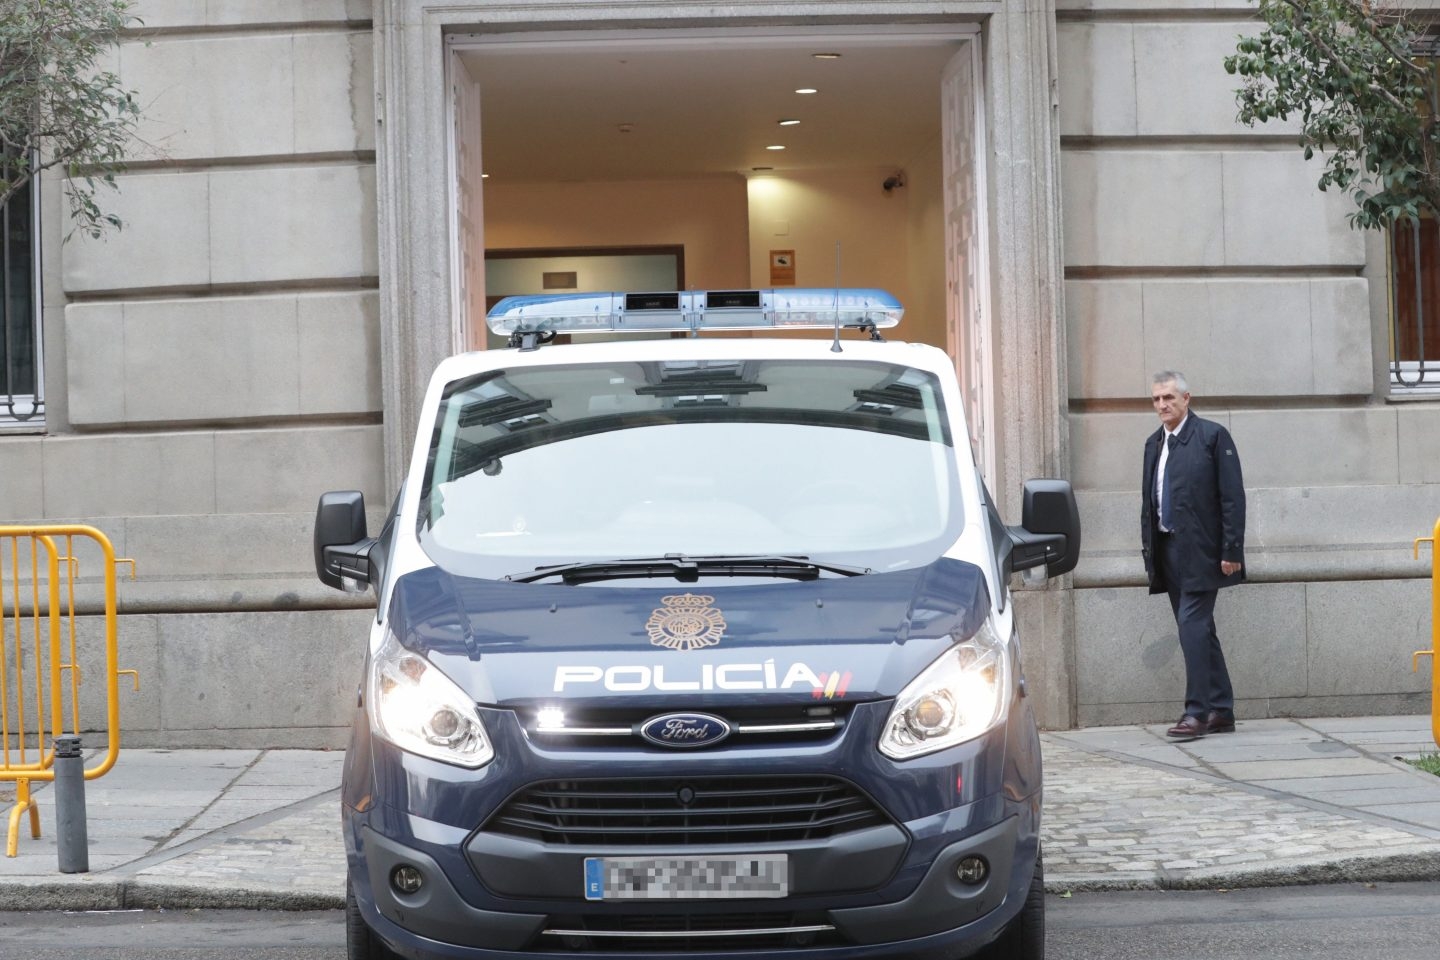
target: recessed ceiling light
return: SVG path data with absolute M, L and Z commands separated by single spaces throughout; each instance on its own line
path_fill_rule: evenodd
M 812 54 L 812 57 L 818 59 L 841 59 L 841 54 L 833 52 L 820 52 Z
M 798 125 L 801 121 L 797 119 L 782 119 L 778 121 L 778 125 L 784 127 Z
M 482 179 L 488 179 L 490 175 L 487 173 L 482 173 L 481 176 Z
M 769 145 L 765 148 L 770 151 L 781 151 L 787 148 L 783 145 Z
M 818 93 L 818 89 L 806 87 L 807 88 L 799 88 L 795 90 L 795 94 L 805 95 L 809 95 Z

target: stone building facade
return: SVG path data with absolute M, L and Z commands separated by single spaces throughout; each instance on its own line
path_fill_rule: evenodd
M 325 489 L 361 488 L 376 519 L 394 496 L 424 381 L 441 356 L 476 343 L 481 248 L 593 244 L 599 233 L 564 239 L 564 216 L 541 208 L 573 193 L 576 209 L 607 201 L 573 184 L 480 185 L 463 129 L 456 51 L 467 44 L 624 42 L 641 51 L 684 34 L 742 44 L 761 34 L 829 36 L 859 49 L 861 35 L 929 31 L 973 58 L 974 111 L 935 95 L 961 122 L 937 121 L 934 147 L 912 158 L 909 267 L 892 281 L 934 308 L 934 340 L 963 356 L 984 422 L 989 477 L 1010 518 L 1026 476 L 1063 475 L 1075 482 L 1086 531 L 1081 565 L 1066 581 L 1021 593 L 1027 672 L 1049 727 L 1174 719 L 1183 673 L 1166 604 L 1146 596 L 1137 540 L 1140 445 L 1155 423 L 1147 401 L 1149 372 L 1175 366 L 1190 375 L 1197 410 L 1228 425 L 1241 449 L 1250 496 L 1249 583 L 1224 597 L 1219 616 L 1243 717 L 1420 711 L 1429 702 L 1425 679 L 1409 673 L 1409 652 L 1428 644 L 1428 565 L 1409 551 L 1440 515 L 1440 394 L 1391 384 L 1386 242 L 1348 229 L 1345 198 L 1320 193 L 1289 132 L 1236 125 L 1232 81 L 1218 65 L 1239 34 L 1257 29 L 1242 0 L 995 0 L 694 3 L 428 0 L 141 0 L 142 27 L 116 52 L 116 69 L 146 109 L 132 163 L 109 202 L 126 227 L 102 241 L 66 236 L 56 182 L 39 192 L 45 422 L 0 424 L 0 499 L 7 522 L 92 522 L 138 563 L 138 579 L 122 586 L 122 659 L 144 682 L 123 704 L 127 744 L 310 745 L 343 743 L 369 609 L 315 581 L 309 542 L 315 499 Z M 767 211 L 737 177 L 705 187 L 724 220 L 677 228 L 701 286 L 767 285 L 755 264 Z M 607 187 L 617 210 L 683 204 L 634 194 L 698 197 L 696 183 Z M 708 233 L 735 231 L 737 257 L 697 252 Z M 655 225 L 615 231 L 619 243 L 666 240 Z M 959 169 L 978 187 L 969 201 L 943 182 Z

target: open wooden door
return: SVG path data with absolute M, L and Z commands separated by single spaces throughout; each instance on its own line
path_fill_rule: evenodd
M 457 351 L 482 350 L 486 348 L 483 206 L 480 111 L 481 105 L 479 85 L 469 74 L 462 60 L 452 52 L 448 64 L 451 92 L 450 102 L 452 147 L 450 155 L 453 166 L 450 180 L 454 194 L 452 206 L 452 257 L 453 349 Z
M 987 152 L 979 37 L 963 42 L 942 74 L 942 121 L 948 349 L 955 363 L 965 402 L 971 445 L 990 490 L 996 489 L 996 456 L 994 446 L 993 340 L 990 328 L 987 198 L 984 160 Z

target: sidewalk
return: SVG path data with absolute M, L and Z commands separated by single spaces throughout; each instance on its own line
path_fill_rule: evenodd
M 1393 759 L 1435 751 L 1428 716 L 1242 721 L 1236 732 L 1183 744 L 1167 743 L 1162 726 L 1096 728 L 1043 735 L 1046 787 L 1044 836 L 1047 888 L 1053 891 L 1134 888 L 1219 888 L 1317 882 L 1440 879 L 1440 779 Z M 86 785 L 91 873 L 65 876 L 57 871 L 51 789 L 38 787 L 43 836 L 34 840 L 23 826 L 18 858 L 0 858 L 0 910 L 216 907 L 318 909 L 342 907 L 345 866 L 337 809 L 342 752 L 283 750 L 125 750 L 111 773 Z M 0 812 L 8 812 L 14 791 L 0 783 Z
M 1096 728 L 1043 735 L 1046 791 L 1044 818 L 1047 890 L 1139 888 L 1203 889 L 1346 881 L 1440 880 L 1440 778 L 1395 759 L 1437 752 L 1427 716 L 1241 721 L 1234 732 L 1176 745 L 1164 736 L 1166 726 Z

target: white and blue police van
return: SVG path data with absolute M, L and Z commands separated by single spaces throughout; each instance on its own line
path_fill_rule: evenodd
M 373 590 L 377 599 L 343 779 L 343 824 L 348 857 L 347 942 L 350 959 L 693 958 L 1043 958 L 1044 942 L 1040 751 L 1008 585 L 1016 570 L 1041 580 L 1074 568 L 1081 535 L 1073 492 L 1064 480 L 1028 481 L 1020 526 L 1004 526 L 973 459 L 952 359 L 936 348 L 881 339 L 904 311 L 882 290 L 771 290 L 510 297 L 488 319 L 511 347 L 446 358 L 429 384 L 406 480 L 378 538 L 367 535 L 363 496 L 348 490 L 321 497 L 314 534 L 317 574 L 331 587 Z M 834 337 L 710 336 L 712 332 L 834 328 Z M 871 339 L 840 338 L 840 327 L 867 329 Z M 650 332 L 650 339 L 613 340 L 623 331 Z M 607 332 L 609 342 L 558 343 Z

